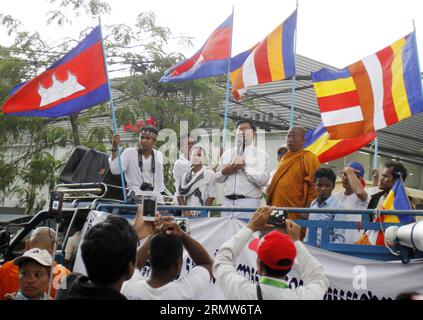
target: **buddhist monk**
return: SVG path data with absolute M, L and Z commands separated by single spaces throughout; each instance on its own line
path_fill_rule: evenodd
M 288 207 L 309 208 L 311 203 L 316 197 L 316 193 L 314 188 L 313 177 L 316 170 L 320 168 L 320 163 L 316 156 L 311 151 L 304 150 L 305 128 L 298 126 L 294 126 L 288 131 L 287 142 L 288 151 L 281 160 L 278 168 L 267 190 L 267 203 L 272 206 L 279 207 Z M 288 213 L 289 219 L 307 219 L 308 214 L 294 213 Z

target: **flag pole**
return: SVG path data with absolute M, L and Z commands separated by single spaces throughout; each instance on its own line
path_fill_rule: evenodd
M 233 33 L 234 29 L 233 25 L 234 17 L 234 6 L 233 4 L 232 11 L 232 30 L 231 35 L 229 52 L 228 61 L 227 77 L 226 86 L 226 94 L 225 107 L 224 118 L 223 135 L 222 148 L 225 149 L 227 138 L 227 128 L 228 118 L 229 106 L 230 84 L 231 65 L 232 49 Z
M 294 125 L 294 118 L 295 104 L 296 84 L 296 74 L 292 77 L 292 85 L 291 104 L 290 123 L 290 127 L 291 129 Z M 294 47 L 294 66 L 295 74 L 296 72 L 296 57 L 297 35 L 298 14 L 298 0 L 296 1 L 297 21 L 295 28 Z
M 104 41 L 102 33 L 102 28 L 101 19 L 99 16 L 99 23 L 102 41 L 101 40 L 104 62 L 106 74 L 108 91 L 109 91 L 110 99 L 109 103 L 111 111 L 112 117 L 112 123 L 113 127 L 114 135 L 118 134 L 116 119 L 114 102 L 113 98 L 109 79 L 108 68 L 106 57 L 106 53 L 104 45 Z M 118 145 L 117 148 L 118 160 L 121 179 L 122 187 L 123 198 L 125 202 L 127 201 L 127 197 L 126 193 L 124 176 L 123 172 L 121 156 L 121 152 L 120 145 Z
M 374 140 L 374 154 L 373 165 L 373 169 L 378 169 L 378 137 L 376 136 Z

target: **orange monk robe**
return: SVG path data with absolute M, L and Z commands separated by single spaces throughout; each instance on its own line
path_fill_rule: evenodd
M 313 179 L 315 171 L 320 168 L 320 163 L 316 156 L 310 151 L 303 150 L 295 152 L 288 151 L 283 157 L 268 189 L 267 198 L 268 205 L 279 207 L 288 207 L 309 208 L 311 203 L 316 197 L 316 193 Z M 298 213 L 289 213 L 289 219 L 300 219 L 302 215 Z

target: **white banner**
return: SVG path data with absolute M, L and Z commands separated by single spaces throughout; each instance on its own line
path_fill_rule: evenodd
M 324 299 L 335 300 L 347 300 L 394 299 L 400 292 L 423 291 L 423 260 L 417 260 L 405 265 L 400 262 L 387 262 L 356 258 L 351 256 L 334 253 L 329 251 L 307 246 L 312 255 L 321 263 L 330 283 L 330 287 Z M 222 244 L 233 236 L 233 235 L 246 224 L 238 219 L 225 218 L 190 219 L 191 236 L 202 244 L 212 257 L 214 256 Z M 243 275 L 251 282 L 259 280 L 256 269 L 256 253 L 246 248 L 237 259 L 236 264 L 238 272 Z M 89 216 L 82 232 L 82 236 L 92 226 L 102 221 L 107 217 L 108 213 L 92 211 Z M 223 293 L 214 280 L 202 298 L 205 300 L 224 299 Z M 292 289 L 302 284 L 302 280 L 293 270 L 288 276 L 287 282 Z M 85 273 L 85 270 L 79 248 L 73 272 Z M 182 274 L 189 272 L 192 267 L 192 261 L 185 253 Z M 148 277 L 148 268 L 143 271 Z

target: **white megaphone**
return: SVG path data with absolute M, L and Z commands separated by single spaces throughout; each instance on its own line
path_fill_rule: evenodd
M 386 242 L 390 245 L 394 245 L 399 243 L 400 245 L 419 250 L 419 251 L 423 252 L 423 221 L 413 223 L 409 224 L 398 227 L 399 226 L 392 226 L 387 228 L 384 233 Z

